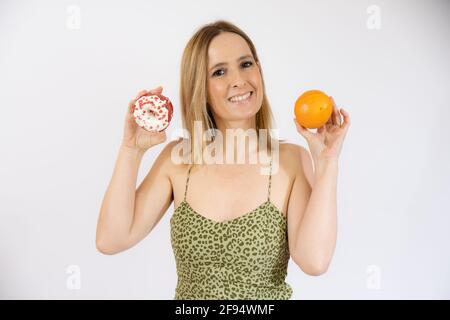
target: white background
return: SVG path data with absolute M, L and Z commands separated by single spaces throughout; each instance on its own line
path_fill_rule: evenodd
M 208 1 L 11 1 L 0 1 L 0 298 L 39 299 L 117 298 L 130 299 L 173 299 L 176 282 L 176 269 L 169 236 L 169 219 L 173 211 L 173 205 L 148 237 L 132 249 L 114 256 L 101 255 L 95 248 L 95 229 L 101 201 L 112 173 L 123 129 L 123 119 L 128 103 L 138 91 L 162 85 L 175 106 L 174 119 L 167 131 L 169 139 L 181 123 L 179 104 L 179 70 L 182 50 L 193 33 L 205 23 L 226 19 L 238 25 L 253 39 L 261 59 L 268 94 L 282 138 L 307 146 L 292 122 L 294 101 L 302 91 L 317 88 L 331 94 L 338 105 L 349 110 L 352 121 L 340 159 L 338 187 L 338 242 L 333 261 L 327 273 L 319 277 L 307 276 L 290 260 L 287 281 L 294 289 L 293 299 L 383 299 L 450 298 L 449 202 L 450 184 L 449 124 L 450 120 L 450 1 Z M 163 145 L 150 149 L 142 162 L 138 182 L 145 176 Z M 372 4 L 380 13 L 380 29 L 373 29 Z

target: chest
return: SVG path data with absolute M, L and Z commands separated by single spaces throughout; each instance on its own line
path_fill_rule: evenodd
M 272 174 L 269 175 L 269 167 L 253 166 L 245 166 L 239 167 L 193 167 L 189 173 L 189 166 L 185 167 L 173 181 L 174 205 L 176 209 L 185 199 L 193 210 L 198 214 L 212 221 L 228 221 L 236 219 L 249 213 L 268 201 L 284 214 L 287 210 L 289 196 L 293 181 L 293 177 L 281 167 L 277 168 L 272 167 Z

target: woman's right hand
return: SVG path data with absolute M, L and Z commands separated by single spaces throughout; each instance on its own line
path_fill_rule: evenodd
M 125 122 L 124 133 L 122 142 L 122 146 L 139 150 L 144 151 L 155 145 L 159 144 L 163 142 L 167 139 L 166 135 L 165 130 L 160 132 L 150 132 L 140 127 L 136 122 L 133 113 L 134 113 L 135 103 L 140 97 L 147 95 L 157 94 L 161 94 L 163 89 L 162 87 L 158 87 L 149 91 L 145 90 L 138 93 L 137 97 L 129 102 L 128 109 L 126 116 Z

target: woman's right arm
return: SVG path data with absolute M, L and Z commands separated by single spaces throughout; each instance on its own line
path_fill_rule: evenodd
M 165 213 L 172 201 L 172 186 L 169 178 L 168 171 L 171 165 L 171 150 L 176 141 L 167 144 L 155 161 L 152 167 L 137 190 L 136 183 L 141 160 L 146 150 L 166 140 L 165 132 L 156 133 L 148 132 L 136 125 L 133 116 L 134 103 L 141 95 L 156 93 L 161 93 L 162 89 L 158 88 L 148 91 L 141 91 L 136 98 L 130 102 L 125 121 L 124 137 L 117 157 L 113 174 L 103 199 L 97 224 L 96 241 L 97 250 L 105 254 L 114 254 L 125 250 L 133 246 L 145 237 L 154 227 Z

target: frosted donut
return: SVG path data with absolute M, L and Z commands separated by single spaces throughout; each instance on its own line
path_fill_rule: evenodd
M 133 115 L 137 124 L 144 129 L 148 131 L 159 132 L 165 130 L 169 124 L 172 118 L 173 112 L 173 108 L 172 104 L 168 98 L 162 95 L 147 95 L 143 96 L 136 101 Z

